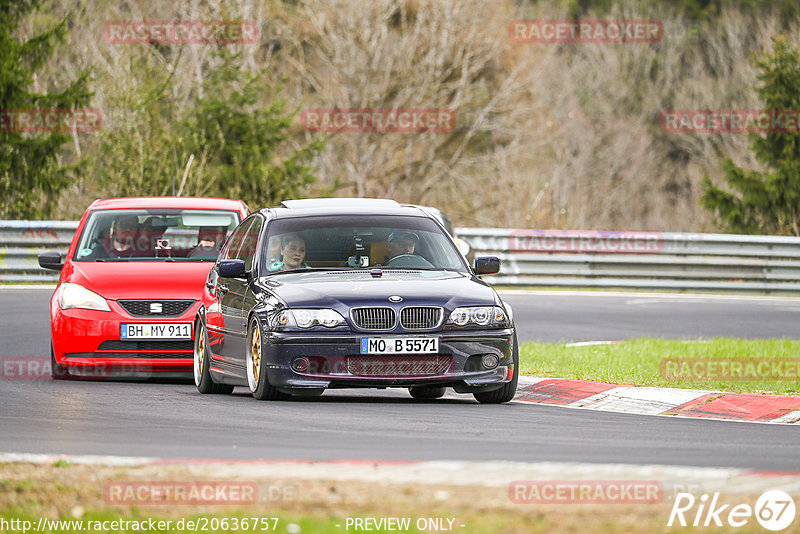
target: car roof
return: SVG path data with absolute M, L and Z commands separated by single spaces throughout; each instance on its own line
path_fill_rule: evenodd
M 197 197 L 126 197 L 124 198 L 98 199 L 91 204 L 88 209 L 93 210 L 125 209 L 148 208 L 211 209 L 242 211 L 247 205 L 243 202 L 238 200 Z
M 406 205 L 419 208 L 427 213 L 431 215 L 439 221 L 451 235 L 454 235 L 454 228 L 452 222 L 446 214 L 439 209 L 434 207 L 429 206 L 415 205 Z
M 288 200 L 281 202 L 281 207 L 291 209 L 308 209 L 332 207 L 339 208 L 369 208 L 373 207 L 378 208 L 393 208 L 400 207 L 400 204 L 393 200 L 389 199 L 359 198 L 316 198 L 308 199 Z
M 318 215 L 349 215 L 353 214 L 370 215 L 422 216 L 432 218 L 428 213 L 416 206 L 408 205 L 402 205 L 393 200 L 385 199 L 359 198 L 320 198 L 322 199 L 284 200 L 279 207 L 265 208 L 262 212 L 270 212 L 277 218 L 304 217 Z

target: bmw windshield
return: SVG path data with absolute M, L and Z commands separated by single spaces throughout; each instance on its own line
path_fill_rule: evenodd
M 403 216 L 344 216 L 314 216 L 280 219 L 270 222 L 265 248 L 262 252 L 262 272 L 269 274 L 284 272 L 296 272 L 309 269 L 350 270 L 367 268 L 441 270 L 469 272 L 464 259 L 451 241 L 434 221 L 425 217 Z

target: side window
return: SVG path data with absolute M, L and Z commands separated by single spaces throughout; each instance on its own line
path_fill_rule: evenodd
M 255 217 L 253 222 L 247 229 L 240 248 L 235 259 L 241 259 L 245 261 L 245 267 L 248 271 L 252 270 L 254 257 L 258 248 L 259 235 L 262 227 L 262 221 L 260 217 Z
M 242 245 L 244 237 L 253 223 L 254 218 L 250 220 L 246 220 L 238 227 L 234 231 L 227 243 L 225 251 L 220 256 L 221 259 L 238 259 L 238 252 Z

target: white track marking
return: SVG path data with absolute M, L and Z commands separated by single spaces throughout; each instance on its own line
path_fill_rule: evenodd
M 571 406 L 581 407 L 599 410 L 652 415 L 659 415 L 685 403 L 686 403 L 713 392 L 701 390 L 688 390 L 668 388 L 638 387 L 617 387 L 572 403 Z

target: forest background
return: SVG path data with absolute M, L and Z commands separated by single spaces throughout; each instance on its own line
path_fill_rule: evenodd
M 289 198 L 320 196 L 369 196 L 434 206 L 446 212 L 459 226 L 709 232 L 722 230 L 701 203 L 704 176 L 724 188 L 725 159 L 744 169 L 765 170 L 751 149 L 752 136 L 732 133 L 670 133 L 661 128 L 661 111 L 673 109 L 763 109 L 755 56 L 770 50 L 779 34 L 795 49 L 800 45 L 800 5 L 794 0 L 562 0 L 241 0 L 236 2 L 144 0 L 49 0 L 23 16 L 13 34 L 21 43 L 65 21 L 64 37 L 32 75 L 30 91 L 43 94 L 60 91 L 84 75 L 88 92 L 85 107 L 101 109 L 104 121 L 98 131 L 69 133 L 58 151 L 57 165 L 66 169 L 54 186 L 30 186 L 22 193 L 9 189 L 0 218 L 76 219 L 94 198 L 128 195 L 193 195 L 241 198 L 257 209 Z M 457 126 L 449 132 L 400 133 L 309 132 L 300 125 L 302 110 L 312 108 L 440 108 L 454 111 Z M 257 44 L 110 44 L 103 34 L 109 20 L 233 20 L 254 21 L 260 34 Z M 509 38 L 509 24 L 516 19 L 579 19 L 656 19 L 664 25 L 663 39 L 647 43 L 518 43 Z

